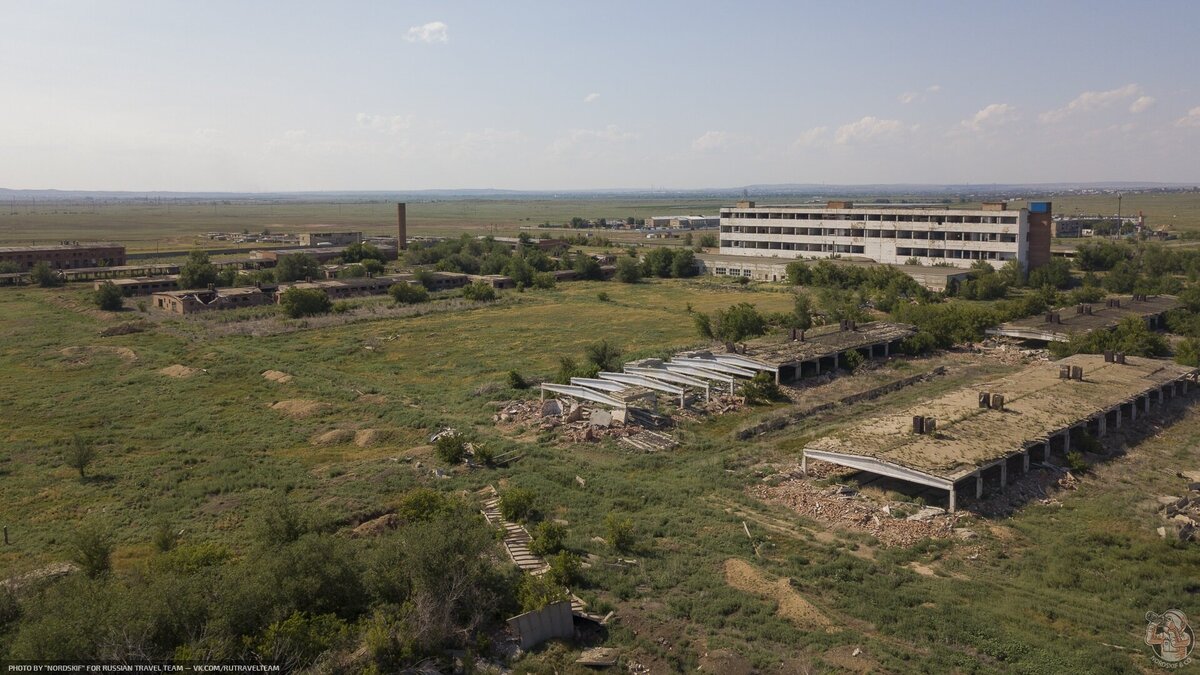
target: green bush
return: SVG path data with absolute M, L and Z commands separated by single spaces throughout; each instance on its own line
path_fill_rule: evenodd
M 563 547 L 567 529 L 562 525 L 553 521 L 543 521 L 535 528 L 529 545 L 530 551 L 539 556 L 546 556 L 560 551 Z
M 597 299 L 601 302 L 610 302 L 610 297 L 608 293 L 604 291 L 602 291 L 597 294 Z
M 402 283 L 390 286 L 389 293 L 395 302 L 402 305 L 425 303 L 430 300 L 429 291 L 423 285 L 417 284 Z
M 1066 455 L 1067 464 L 1070 469 L 1077 472 L 1082 473 L 1087 471 L 1089 467 L 1084 457 L 1083 453 L 1077 450 L 1070 450 Z
M 115 544 L 110 534 L 94 525 L 85 525 L 75 532 L 69 542 L 69 552 L 71 559 L 88 577 L 95 578 L 103 575 L 109 572 L 111 568 L 111 557 Z
M 606 515 L 605 524 L 607 544 L 615 550 L 621 552 L 627 552 L 631 550 L 635 540 L 632 521 L 626 517 L 620 517 L 615 512 L 611 512 Z
M 510 488 L 501 495 L 499 505 L 500 510 L 505 519 L 512 522 L 518 522 L 528 520 L 533 513 L 535 493 L 521 488 Z
M 353 304 L 345 300 L 332 303 L 331 311 L 335 314 L 345 314 L 353 309 Z
M 328 313 L 332 308 L 332 304 L 326 292 L 322 289 L 306 288 L 289 288 L 280 296 L 280 303 L 286 314 L 292 318 L 297 318 Z
M 549 569 L 544 575 L 550 582 L 559 586 L 568 587 L 579 581 L 581 568 L 581 561 L 578 555 L 568 551 L 560 551 L 548 559 Z
M 30 270 L 30 278 L 32 282 L 44 288 L 48 288 L 61 286 L 63 282 L 55 270 L 53 270 L 48 263 L 44 261 L 39 261 Z
M 850 372 L 856 371 L 866 360 L 862 353 L 856 350 L 849 350 L 842 353 L 840 361 L 841 367 Z
M 642 277 L 642 269 L 636 260 L 626 257 L 621 257 L 616 264 L 616 277 L 618 281 L 625 283 L 636 283 L 640 281 Z
M 435 443 L 435 451 L 438 457 L 444 462 L 451 465 L 461 464 L 467 453 L 465 438 L 456 433 L 443 433 Z
M 478 302 L 488 302 L 496 300 L 498 295 L 494 288 L 490 285 L 482 281 L 478 281 L 468 285 L 462 289 L 462 294 L 465 299 Z
M 522 612 L 534 611 L 555 603 L 564 601 L 569 599 L 565 588 L 548 578 L 549 575 L 536 575 L 528 574 L 522 576 L 518 592 L 518 597 Z
M 207 253 L 203 251 L 192 251 L 185 262 L 180 268 L 178 284 L 181 289 L 201 289 L 217 283 L 218 279 L 218 272 L 216 268 L 211 262 Z
M 556 278 L 551 272 L 539 272 L 533 275 L 532 283 L 533 287 L 543 290 L 553 289 L 556 285 Z
M 280 256 L 274 269 L 276 280 L 281 283 L 316 278 L 321 275 L 320 263 L 315 257 L 307 253 L 298 253 Z
M 773 376 L 765 372 L 759 372 L 749 381 L 742 385 L 741 392 L 748 404 L 756 404 L 767 403 L 785 398 L 779 387 L 775 382 Z
M 515 370 L 510 370 L 507 375 L 507 382 L 509 387 L 513 389 L 522 390 L 529 388 L 529 383 Z
M 450 498 L 430 488 L 418 487 L 409 490 L 401 496 L 396 506 L 396 514 L 407 523 L 430 521 L 438 517 L 453 513 L 454 505 Z
M 116 285 L 111 282 L 104 282 L 93 294 L 93 300 L 99 309 L 106 311 L 118 311 L 122 309 L 124 297 L 122 292 Z

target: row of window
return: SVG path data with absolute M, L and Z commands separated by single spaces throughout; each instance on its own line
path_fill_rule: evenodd
M 719 229 L 723 233 L 760 234 L 824 237 L 835 236 L 848 237 L 896 239 L 918 239 L 946 241 L 984 241 L 1017 242 L 1017 234 L 1000 232 L 970 232 L 927 230 L 892 230 L 853 228 L 816 228 L 724 225 Z
M 751 277 L 753 272 L 750 269 L 740 270 L 736 268 L 715 267 L 714 270 L 714 275 L 740 276 Z
M 863 213 L 842 214 L 818 212 L 813 213 L 769 212 L 729 212 L 722 214 L 722 218 L 786 220 L 862 221 L 867 222 L 916 222 L 940 224 L 962 223 L 1003 224 L 1018 224 L 1018 216 L 986 216 L 899 214 Z

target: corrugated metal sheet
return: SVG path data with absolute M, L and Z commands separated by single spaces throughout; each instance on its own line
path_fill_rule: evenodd
M 521 648 L 527 650 L 547 640 L 558 638 L 571 638 L 574 634 L 571 601 L 561 601 L 533 611 L 508 619 L 507 624 L 518 636 Z

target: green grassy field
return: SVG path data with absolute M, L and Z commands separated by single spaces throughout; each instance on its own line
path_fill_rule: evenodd
M 51 242 L 61 240 L 114 240 L 126 244 L 131 251 L 175 250 L 199 245 L 214 246 L 226 243 L 196 238 L 199 233 L 210 231 L 230 232 L 271 230 L 288 232 L 354 228 L 370 234 L 391 235 L 395 227 L 394 203 L 312 202 L 267 203 L 246 201 L 196 203 L 19 203 L 14 206 L 0 204 L 0 243 Z M 568 222 L 572 217 L 597 218 L 649 217 L 653 215 L 714 214 L 731 200 L 596 199 L 529 200 L 473 199 L 411 202 L 407 208 L 411 235 L 452 236 L 463 232 L 515 236 L 522 226 Z M 1173 193 L 1165 194 L 1129 194 L 1122 199 L 1122 212 L 1128 216 L 1143 210 L 1150 225 L 1178 232 L 1200 230 L 1200 193 Z M 1054 196 L 1055 214 L 1116 214 L 1116 196 Z M 611 235 L 626 242 L 645 240 L 643 235 Z
M 115 318 L 90 308 L 82 289 L 0 289 L 0 406 L 6 423 L 0 432 L 1 522 L 9 526 L 12 544 L 0 549 L 0 577 L 65 560 L 67 539 L 81 523 L 100 523 L 117 534 L 117 573 L 134 574 L 157 555 L 150 541 L 158 524 L 167 522 L 190 544 L 216 542 L 241 552 L 252 538 L 255 509 L 279 491 L 334 523 L 381 512 L 412 486 L 427 485 L 446 492 L 517 486 L 535 491 L 539 511 L 569 523 L 568 544 L 577 551 L 607 554 L 595 541 L 609 511 L 630 515 L 637 535 L 635 566 L 593 565 L 576 591 L 600 611 L 617 610 L 606 642 L 656 672 L 695 670 L 709 652 L 732 650 L 766 672 L 794 672 L 798 669 L 903 672 L 1123 672 L 1150 667 L 1141 638 L 1145 612 L 1177 607 L 1195 613 L 1200 552 L 1168 546 L 1155 533 L 1154 496 L 1179 490 L 1174 468 L 1200 468 L 1200 413 L 1180 411 L 1177 423 L 1146 441 L 1127 437 L 1128 455 L 1102 466 L 1056 504 L 1027 506 L 1010 518 L 969 522 L 980 539 L 888 550 L 866 535 L 831 529 L 748 496 L 768 465 L 795 462 L 799 439 L 1013 368 L 997 364 L 971 368 L 751 441 L 734 441 L 732 431 L 771 411 L 758 408 L 683 426 L 680 449 L 656 455 L 634 455 L 610 443 L 571 445 L 544 436 L 503 434 L 491 424 L 492 402 L 522 395 L 503 384 L 510 369 L 528 376 L 550 375 L 561 356 L 579 356 L 584 346 L 604 336 L 631 353 L 651 353 L 696 342 L 687 306 L 704 312 L 746 300 L 769 312 L 790 309 L 791 297 L 775 288 L 693 280 L 629 285 L 589 282 L 507 296 L 503 304 L 403 318 L 386 318 L 262 337 L 223 334 L 219 322 L 188 319 L 155 320 L 145 332 L 102 339 L 99 330 L 140 316 L 135 309 Z M 496 450 L 523 449 L 526 458 L 506 469 L 452 470 L 438 479 L 427 435 L 446 424 L 469 431 Z M 785 579 L 831 626 L 784 619 L 775 600 L 728 586 L 723 571 L 731 558 Z M 100 443 L 100 455 L 85 481 L 64 464 L 63 451 L 76 431 Z M 571 649 L 553 645 L 522 661 L 517 672 L 578 672 Z M 329 432 L 375 430 L 382 442 L 362 447 Z M 200 369 L 188 378 L 171 378 L 158 371 L 177 364 Z M 268 382 L 260 373 L 273 368 L 295 376 L 289 383 Z M 298 414 L 306 404 L 319 404 L 303 416 L 270 407 L 283 400 Z M 760 546 L 758 557 L 742 529 L 745 520 Z M 932 362 L 918 360 L 904 367 L 915 373 Z M 912 561 L 934 573 L 916 573 Z

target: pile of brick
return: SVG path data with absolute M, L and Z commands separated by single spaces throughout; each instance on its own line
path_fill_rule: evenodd
M 750 489 L 753 495 L 765 501 L 782 505 L 817 522 L 871 534 L 884 546 L 910 546 L 928 538 L 969 538 L 973 533 L 958 526 L 962 515 L 948 513 L 943 509 L 900 502 L 884 503 L 861 494 L 854 488 L 844 485 L 822 486 L 809 479 L 791 478 L 776 485 L 761 485 Z
M 1165 523 L 1156 530 L 1161 537 L 1177 540 L 1181 542 L 1200 542 L 1200 472 L 1189 472 L 1181 475 L 1189 480 L 1186 492 L 1181 496 L 1167 496 L 1159 497 L 1159 512 Z
M 532 400 L 516 400 L 499 403 L 492 419 L 498 426 L 515 430 L 553 431 L 570 442 L 579 443 L 597 442 L 607 438 L 620 440 L 634 437 L 634 443 L 626 445 L 635 449 L 643 449 L 645 432 L 671 425 L 670 419 L 644 412 L 631 410 L 611 410 L 570 400 L 548 399 L 544 401 Z M 652 443 L 658 448 L 673 447 L 673 439 L 658 431 Z

